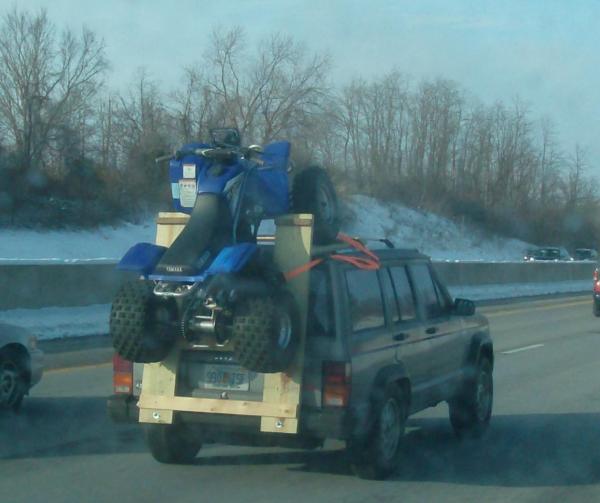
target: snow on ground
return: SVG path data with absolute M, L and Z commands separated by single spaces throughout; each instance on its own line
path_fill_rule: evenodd
M 491 300 L 542 295 L 549 295 L 563 293 L 576 293 L 591 290 L 591 280 L 577 280 L 575 281 L 569 281 L 549 283 L 529 283 L 507 284 L 495 284 L 472 286 L 448 287 L 449 293 L 455 298 L 464 298 L 476 301 L 479 300 Z
M 108 334 L 108 325 L 110 310 L 110 303 L 78 307 L 50 307 L 38 309 L 16 309 L 0 311 L 0 321 L 20 326 L 27 329 L 41 340 L 69 337 L 95 335 Z
M 345 204 L 349 216 L 343 230 L 350 235 L 374 238 L 388 237 L 397 247 L 416 248 L 437 260 L 520 261 L 528 244 L 519 240 L 488 236 L 475 229 L 457 224 L 440 216 L 408 208 L 399 204 L 382 203 L 371 197 L 356 195 L 350 197 Z M 107 226 L 88 231 L 53 230 L 49 231 L 0 229 L 0 261 L 32 261 L 117 260 L 136 242 L 153 242 L 155 237 L 155 225 L 153 217 L 140 224 L 126 224 L 116 227 Z M 266 223 L 265 232 L 272 231 L 272 224 Z
M 533 246 L 523 241 L 486 235 L 482 232 L 469 226 L 462 226 L 450 220 L 434 214 L 409 208 L 400 204 L 390 203 L 383 204 L 375 199 L 367 196 L 354 195 L 347 202 L 347 208 L 350 214 L 349 222 L 344 230 L 351 235 L 373 238 L 387 237 L 399 248 L 415 248 L 437 260 L 488 261 L 522 261 L 523 251 Z
M 152 217 L 140 224 L 124 224 L 117 227 L 104 226 L 97 229 L 84 231 L 66 230 L 54 230 L 44 231 L 24 229 L 0 229 L 0 261 L 28 261 L 67 262 L 77 260 L 117 260 L 134 244 L 138 242 L 154 242 L 156 230 L 155 222 Z

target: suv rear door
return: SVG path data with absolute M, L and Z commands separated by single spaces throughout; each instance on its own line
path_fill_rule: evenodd
M 348 267 L 341 267 L 340 272 L 346 299 L 341 317 L 345 322 L 345 330 L 348 349 L 352 363 L 352 403 L 359 410 L 368 411 L 370 391 L 376 376 L 382 368 L 395 364 L 395 347 L 398 343 L 392 340 L 392 336 L 386 321 L 386 314 L 387 308 L 380 277 L 383 273 L 388 274 L 385 270 L 376 271 L 364 270 Z
M 418 300 L 419 314 L 422 318 L 424 335 L 431 342 L 431 381 L 437 392 L 437 399 L 441 399 L 449 393 L 455 384 L 460 378 L 460 372 L 464 351 L 464 346 L 461 340 L 462 336 L 462 325 L 459 317 L 453 316 L 451 299 L 437 281 L 431 270 L 431 265 L 427 262 L 419 262 L 410 265 L 409 270 Z
M 414 291 L 410 279 L 407 268 L 405 264 L 391 264 L 385 269 L 393 292 L 390 296 L 391 306 L 389 310 L 392 330 L 392 339 L 397 342 L 396 351 L 396 360 L 404 366 L 410 378 L 412 395 L 411 404 L 417 410 L 425 405 L 428 383 L 431 373 L 430 362 L 431 343 L 425 335 L 417 310 L 417 305 Z

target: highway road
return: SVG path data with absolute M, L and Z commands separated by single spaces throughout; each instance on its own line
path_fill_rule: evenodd
M 0 416 L 0 503 L 107 502 L 311 502 L 353 502 L 374 501 L 433 502 L 508 501 L 545 502 L 560 501 L 600 501 L 600 320 L 591 315 L 591 299 L 582 296 L 491 306 L 481 309 L 490 319 L 496 352 L 494 415 L 489 433 L 483 440 L 460 442 L 453 436 L 447 417 L 447 408 L 444 404 L 410 419 L 402 471 L 384 482 L 363 481 L 349 474 L 339 443 L 328 443 L 323 450 L 305 451 L 211 445 L 202 450 L 194 466 L 169 466 L 157 464 L 146 451 L 138 425 L 113 425 L 105 415 L 105 398 L 111 391 L 111 368 L 107 365 L 49 371 L 17 417 Z

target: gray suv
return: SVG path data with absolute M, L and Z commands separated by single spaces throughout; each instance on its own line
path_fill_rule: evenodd
M 146 437 L 152 454 L 158 461 L 174 463 L 192 462 L 204 442 L 314 447 L 329 439 L 344 439 L 352 468 L 360 477 L 380 479 L 396 471 L 401 457 L 402 436 L 408 416 L 444 401 L 448 402 L 452 427 L 458 436 L 480 437 L 490 422 L 493 395 L 493 349 L 487 319 L 475 313 L 474 303 L 467 300 L 453 300 L 437 276 L 428 257 L 413 250 L 386 249 L 376 252 L 382 262 L 380 270 L 363 270 L 331 259 L 310 271 L 309 307 L 302 390 L 299 435 L 260 433 L 260 417 L 179 412 L 173 425 L 146 424 Z M 238 366 L 232 355 L 199 350 L 183 351 L 177 375 L 177 396 L 261 401 L 265 374 L 251 372 Z M 114 419 L 136 418 L 135 397 L 121 394 L 109 398 L 109 411 Z

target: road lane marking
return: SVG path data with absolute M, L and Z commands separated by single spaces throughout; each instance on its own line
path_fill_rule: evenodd
M 111 361 L 110 362 L 95 364 L 86 365 L 82 365 L 69 367 L 65 367 L 45 370 L 43 374 L 57 373 L 61 373 L 80 370 L 83 370 L 108 367 L 112 365 Z
M 539 348 L 544 346 L 544 344 L 533 344 L 535 345 L 531 345 L 506 351 L 502 351 L 501 353 L 507 355 L 513 354 L 533 349 Z
M 496 312 L 489 313 L 484 315 L 488 318 L 498 317 L 503 316 L 520 313 L 535 311 L 548 310 L 552 309 L 570 307 L 587 304 L 591 304 L 591 299 L 585 299 L 587 300 L 559 304 L 555 304 L 547 306 L 528 308 L 515 309 Z

